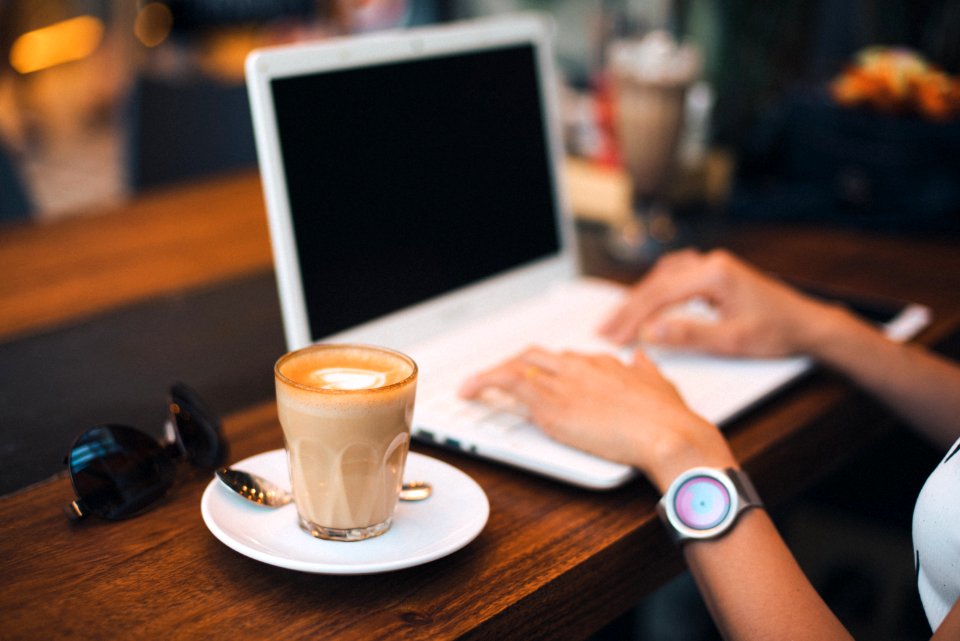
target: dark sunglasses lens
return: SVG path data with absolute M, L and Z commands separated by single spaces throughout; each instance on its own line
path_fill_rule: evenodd
M 186 451 L 187 460 L 198 466 L 211 469 L 219 467 L 227 460 L 228 452 L 227 443 L 223 436 L 220 420 L 206 405 L 195 391 L 183 383 L 175 383 L 170 390 L 170 409 L 179 434 L 180 441 Z
M 172 484 L 175 470 L 173 462 L 158 442 L 146 434 L 130 427 L 119 425 L 105 425 L 91 428 L 76 440 L 69 454 L 69 466 L 75 490 L 86 511 L 106 519 L 120 519 L 135 515 L 162 496 Z

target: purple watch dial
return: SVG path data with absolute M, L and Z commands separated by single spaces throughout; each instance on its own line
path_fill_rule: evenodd
M 728 514 L 731 506 L 731 498 L 725 486 L 715 479 L 704 476 L 696 476 L 684 482 L 675 495 L 674 506 L 677 517 L 688 527 L 699 530 L 708 530 L 720 524 Z

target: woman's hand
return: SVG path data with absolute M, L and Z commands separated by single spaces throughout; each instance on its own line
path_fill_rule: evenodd
M 717 428 L 688 409 L 674 387 L 662 377 L 654 365 L 639 350 L 630 365 L 609 356 L 590 356 L 568 352 L 560 354 L 533 348 L 506 362 L 466 381 L 461 389 L 461 396 L 472 399 L 482 398 L 484 390 L 495 388 L 514 397 L 527 408 L 530 420 L 538 425 L 551 437 L 596 455 L 637 467 L 663 491 L 678 473 L 698 465 L 725 467 L 737 464 L 727 444 Z
M 639 340 L 651 344 L 689 349 L 724 355 L 763 357 L 778 357 L 816 349 L 816 333 L 836 314 L 836 308 L 807 297 L 750 266 L 725 251 L 717 250 L 704 254 L 691 250 L 683 250 L 663 257 L 647 275 L 632 288 L 626 299 L 600 329 L 600 333 L 619 345 Z M 717 318 L 707 321 L 682 314 L 667 313 L 671 308 L 693 298 L 703 298 L 717 311 Z

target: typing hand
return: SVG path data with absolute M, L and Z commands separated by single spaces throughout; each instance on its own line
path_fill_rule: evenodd
M 673 387 L 639 350 L 629 365 L 611 356 L 592 356 L 567 352 L 562 354 L 534 348 L 467 380 L 460 389 L 461 396 L 477 400 L 494 388 L 513 397 L 527 408 L 529 418 L 553 438 L 601 457 L 638 467 L 663 490 L 677 473 L 695 465 L 731 465 L 735 462 L 719 430 L 689 410 Z
M 623 303 L 600 328 L 600 333 L 617 344 L 628 344 L 637 340 L 653 345 L 690 349 L 724 355 L 763 357 L 775 357 L 808 351 L 811 331 L 829 310 L 829 306 L 804 296 L 726 252 L 718 250 L 703 254 L 690 249 L 663 257 L 647 275 L 632 288 Z M 678 305 L 694 299 L 705 301 L 713 312 L 709 318 L 699 314 L 677 313 Z

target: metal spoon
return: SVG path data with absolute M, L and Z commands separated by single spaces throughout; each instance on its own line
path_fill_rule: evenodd
M 279 507 L 289 504 L 293 499 L 292 494 L 267 479 L 245 471 L 224 467 L 216 471 L 217 478 L 227 487 L 243 497 L 255 503 L 268 507 Z M 424 500 L 432 494 L 432 487 L 429 483 L 422 481 L 414 481 L 403 484 L 398 498 L 403 501 L 419 501 Z

